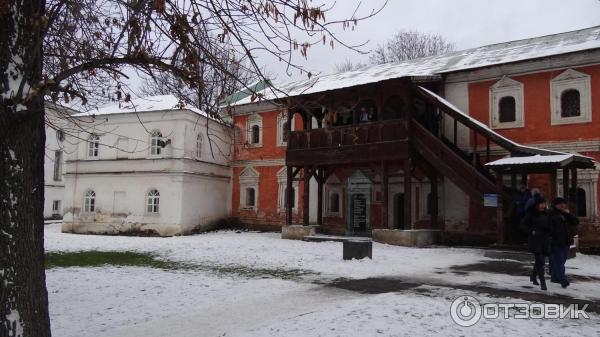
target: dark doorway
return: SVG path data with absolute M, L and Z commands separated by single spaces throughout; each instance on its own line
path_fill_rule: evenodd
M 394 195 L 393 200 L 393 210 L 394 220 L 393 225 L 394 223 L 394 228 L 399 229 L 404 229 L 405 225 L 404 224 L 404 194 L 400 193 Z

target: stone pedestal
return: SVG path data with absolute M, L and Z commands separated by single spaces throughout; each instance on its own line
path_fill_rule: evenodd
M 372 241 L 363 241 L 365 240 L 358 241 L 348 240 L 343 242 L 343 259 L 347 260 L 368 258 L 372 259 Z
M 306 236 L 313 236 L 317 233 L 316 229 L 318 226 L 289 225 L 290 226 L 283 226 L 281 235 L 282 239 L 297 240 L 302 240 Z
M 379 229 L 372 229 L 372 237 L 374 241 L 386 244 L 413 247 L 423 247 L 437 244 L 439 240 L 440 232 L 439 230 L 420 229 L 410 230 L 401 230 Z

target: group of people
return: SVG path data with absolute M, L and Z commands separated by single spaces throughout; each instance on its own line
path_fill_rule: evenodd
M 535 261 L 530 277 L 531 282 L 535 285 L 540 285 L 542 290 L 547 290 L 544 272 L 546 256 L 549 258 L 551 282 L 558 283 L 565 289 L 570 284 L 565 274 L 565 264 L 569 253 L 570 247 L 574 242 L 574 237 L 577 233 L 578 219 L 570 211 L 567 201 L 563 198 L 557 197 L 549 208 L 547 200 L 537 191 L 532 190 L 529 198 L 517 201 L 517 207 L 522 206 L 523 215 L 520 221 L 521 230 L 527 233 L 529 250 L 534 254 Z
M 326 109 L 323 120 L 324 126 L 327 127 L 339 126 L 353 124 L 354 116 L 354 112 L 349 109 L 340 109 L 340 111 L 335 110 L 331 111 Z M 357 117 L 359 123 L 365 123 L 373 121 L 376 119 L 376 113 L 374 108 L 360 107 L 359 113 Z

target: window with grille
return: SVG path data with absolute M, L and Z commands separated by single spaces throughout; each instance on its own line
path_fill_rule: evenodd
M 84 212 L 87 213 L 93 213 L 95 210 L 96 202 L 96 193 L 92 190 L 88 190 L 85 195 L 84 202 Z
M 98 157 L 99 153 L 99 147 L 100 139 L 98 135 L 93 134 L 89 136 L 88 141 L 88 157 Z
M 155 214 L 159 213 L 160 194 L 159 193 L 156 189 L 152 189 L 154 190 L 149 191 L 147 195 L 147 213 Z
M 151 135 L 150 154 L 156 156 L 161 155 L 163 146 L 162 134 L 160 131 L 156 130 L 151 133 Z
M 56 181 L 61 181 L 62 179 L 62 151 L 55 151 L 54 161 L 54 165 L 53 180 Z

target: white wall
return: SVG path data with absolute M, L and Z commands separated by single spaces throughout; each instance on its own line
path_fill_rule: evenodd
M 65 140 L 61 141 L 57 136 L 57 130 L 61 130 L 65 134 L 68 122 L 63 117 L 62 119 L 57 109 L 61 109 L 61 113 L 69 113 L 73 111 L 65 108 L 61 108 L 50 103 L 46 103 L 46 116 L 47 122 L 45 128 L 46 136 L 44 166 L 44 218 L 49 218 L 55 216 L 61 217 L 63 213 L 64 201 L 65 180 L 63 175 L 67 153 L 70 149 L 69 143 Z M 54 179 L 55 159 L 55 151 L 62 151 L 62 161 L 60 165 L 61 172 L 56 180 Z M 61 202 L 58 211 L 53 211 L 52 208 L 54 200 Z
M 173 110 L 169 111 L 100 115 L 92 122 L 90 117 L 81 117 L 80 125 L 90 125 L 88 129 L 79 133 L 75 138 L 86 140 L 92 132 L 101 136 L 98 158 L 89 157 L 87 141 L 78 141 L 76 150 L 71 153 L 66 164 L 66 213 L 62 230 L 83 233 L 149 232 L 147 234 L 170 235 L 187 234 L 195 227 L 206 229 L 217 220 L 230 215 L 231 172 L 227 162 L 230 154 L 229 128 L 213 121 L 209 121 L 204 117 L 187 110 Z M 169 141 L 159 156 L 150 154 L 150 135 L 153 130 L 160 130 L 164 139 Z M 153 187 L 160 192 L 160 205 L 159 214 L 148 214 L 146 210 L 147 194 Z M 82 213 L 85 193 L 89 189 L 95 190 L 97 210 L 92 214 Z M 196 145 L 199 132 L 203 138 L 201 156 L 197 156 Z M 123 199 L 123 203 L 115 204 L 115 199 Z
M 469 103 L 468 82 L 459 82 L 455 83 L 445 83 L 445 99 L 449 101 L 463 112 L 469 115 Z M 468 129 L 459 123 L 458 126 L 458 135 L 457 139 L 459 147 L 467 147 L 469 143 L 469 136 Z M 453 126 L 454 124 L 452 118 L 444 118 L 444 133 L 451 141 L 453 138 L 454 130 Z
M 469 198 L 464 192 L 448 179 L 444 179 L 443 194 L 445 209 L 444 219 L 447 225 L 453 226 L 467 224 L 469 215 Z M 445 98 L 466 114 L 469 114 L 469 95 L 467 82 L 458 82 L 454 83 L 445 83 Z M 459 123 L 457 141 L 459 147 L 467 148 L 469 143 L 469 136 L 468 129 Z M 452 118 L 444 118 L 444 133 L 449 139 L 453 139 L 454 125 Z

